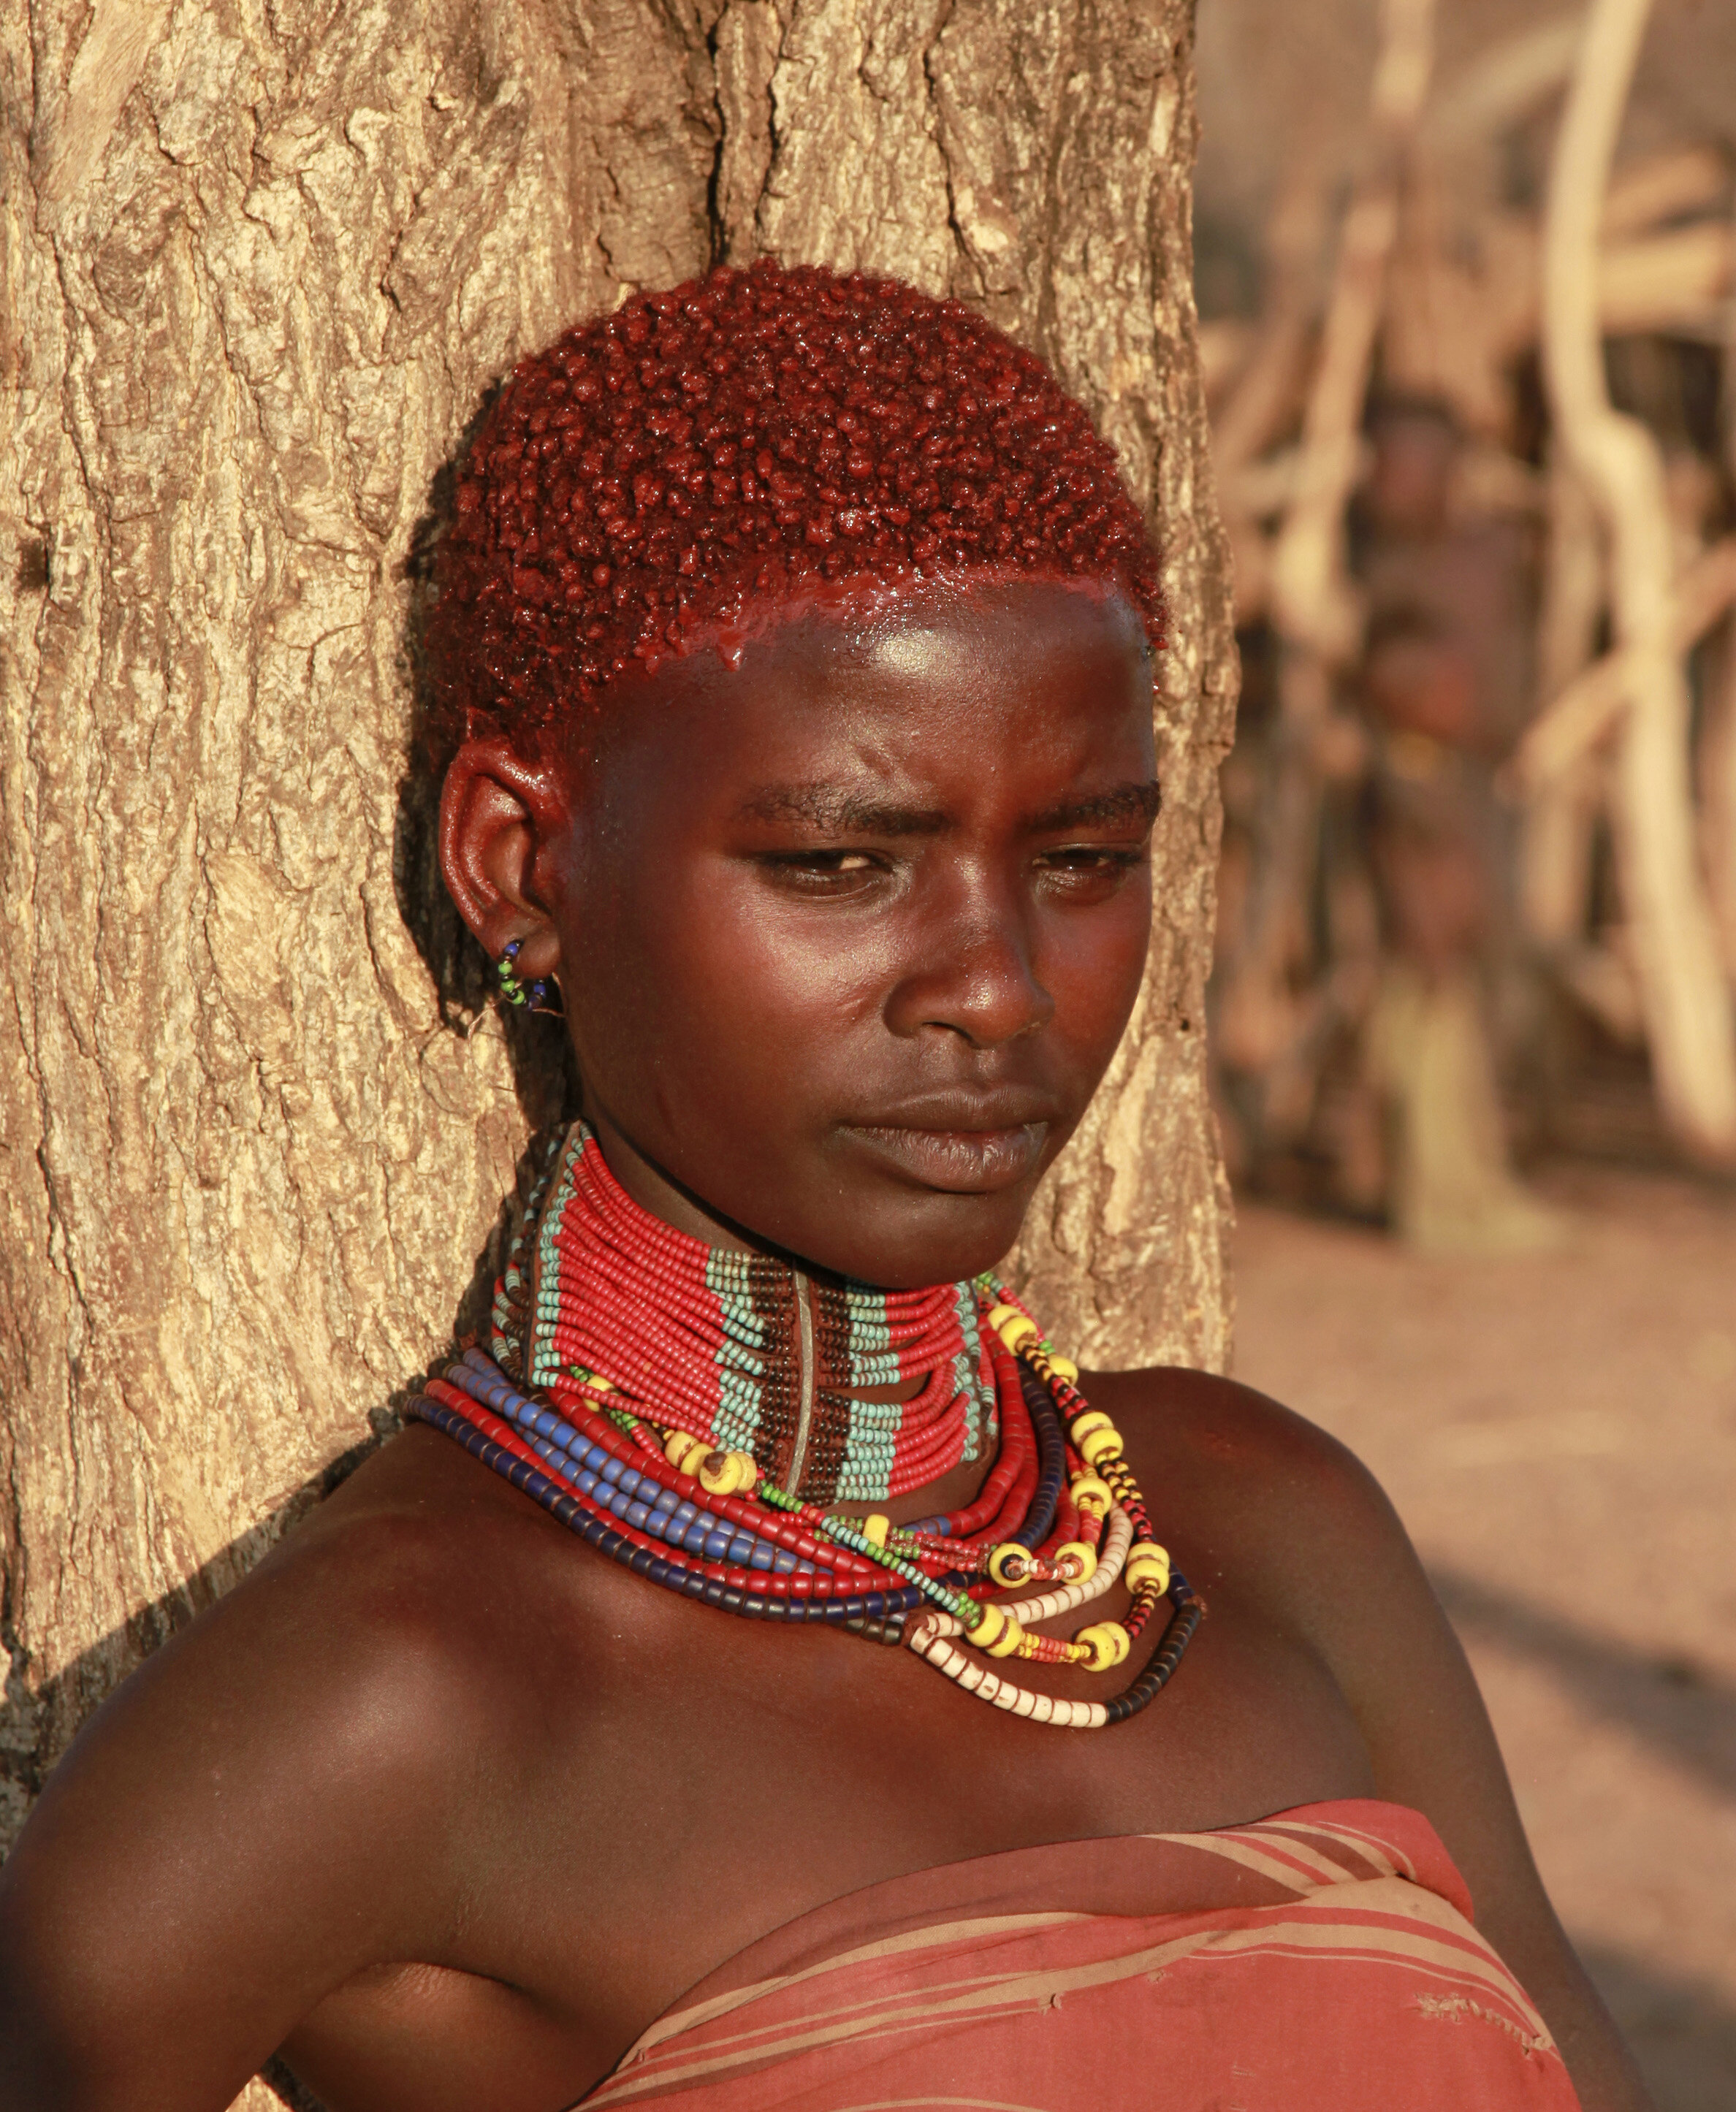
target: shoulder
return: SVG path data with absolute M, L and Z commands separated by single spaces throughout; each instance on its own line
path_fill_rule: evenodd
M 337 1732 L 351 1763 L 364 1755 L 402 1783 L 408 1774 L 434 1786 L 454 1769 L 462 1771 L 515 1690 L 511 1645 L 513 1608 L 528 1595 L 526 1579 L 563 1536 L 536 1506 L 440 1436 L 416 1425 L 382 1447 L 235 1587 L 143 1669 L 142 1682 L 190 1686 L 235 1685 L 248 1711 L 300 1746 L 330 1751 Z
M 524 1521 L 447 1474 L 440 1454 L 412 1432 L 368 1463 L 235 1588 L 174 1636 L 97 1711 L 55 1771 L 0 1878 L 0 2022 L 9 2018 L 21 1960 L 53 2000 L 107 2003 L 117 2034 L 153 2031 L 145 2010 L 179 1999 L 182 1979 L 251 1970 L 253 1985 L 298 1991 L 304 2005 L 376 1957 L 430 1955 L 461 1917 L 473 1845 L 439 1814 L 466 1808 L 483 1755 L 500 1751 L 505 1714 L 523 1689 L 490 1633 L 487 1580 Z M 148 1934 L 168 1926 L 183 1932 L 172 1958 Z
M 1278 1531 L 1287 1540 L 1298 1531 L 1385 1537 L 1402 1529 L 1374 1477 L 1350 1450 L 1325 1431 L 1269 1396 L 1226 1377 L 1185 1368 L 1163 1367 L 1124 1372 L 1091 1374 L 1082 1381 L 1092 1402 L 1113 1415 L 1137 1468 L 1150 1473 L 1155 1486 L 1208 1501 L 1213 1518 L 1226 1531 Z
M 418 1429 L 392 1441 L 280 1540 L 237 1585 L 180 1628 L 97 1711 L 68 1756 L 147 1741 L 171 1742 L 184 1750 L 210 1741 L 252 1742 L 252 1726 L 317 1755 L 342 1727 L 352 1756 L 358 1739 L 373 1738 L 397 1765 L 411 1758 L 430 1725 L 449 1720 L 450 1691 L 465 1685 L 476 1624 L 476 1541 L 510 1539 L 507 1523 L 487 1501 L 489 1481 L 451 1448 Z M 440 1709 L 425 1707 L 423 1695 L 439 1697 Z M 460 1474 L 445 1472 L 453 1450 Z
M 417 1693 L 428 1688 L 441 1700 L 438 1720 L 449 1721 L 449 1691 L 472 1685 L 481 1636 L 516 1544 L 540 1523 L 534 1509 L 438 1436 L 415 1427 L 383 1447 L 288 1536 L 233 1590 L 181 1633 L 143 1669 L 144 1679 L 245 1679 L 255 1702 L 273 1716 L 294 1713 L 329 1727 L 333 1715 L 353 1718 L 365 1700 L 368 1720 L 404 1755 L 406 1710 L 418 1721 Z
M 1130 1434 L 1135 1430 L 1207 1457 L 1242 1459 L 1269 1464 L 1355 1464 L 1353 1455 L 1319 1427 L 1280 1403 L 1233 1379 L 1187 1366 L 1158 1366 L 1129 1371 L 1087 1373 L 1080 1382 L 1094 1403 L 1100 1400 Z
M 1266 1621 L 1305 1640 L 1330 1669 L 1352 1705 L 1386 1683 L 1405 1659 L 1463 1663 L 1424 1568 L 1395 1509 L 1374 1476 L 1341 1441 L 1278 1402 L 1230 1380 L 1194 1370 L 1162 1368 L 1091 1376 L 1089 1396 L 1116 1419 L 1160 1536 L 1192 1582 L 1209 1596 L 1225 1593 Z

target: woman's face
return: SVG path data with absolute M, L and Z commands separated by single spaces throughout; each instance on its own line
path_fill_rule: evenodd
M 1150 664 L 1137 617 L 1119 598 L 1027 582 L 1000 589 L 926 596 L 873 625 L 802 620 L 750 646 L 734 670 L 710 652 L 673 663 L 617 700 L 599 749 L 562 772 L 560 811 L 534 862 L 590 1115 L 617 1177 L 647 1208 L 708 1238 L 743 1234 L 837 1272 L 898 1288 L 962 1277 L 992 1265 L 1012 1245 L 1037 1182 L 1075 1127 L 1124 1029 L 1142 976 L 1151 913 L 1147 844 L 1156 805 Z

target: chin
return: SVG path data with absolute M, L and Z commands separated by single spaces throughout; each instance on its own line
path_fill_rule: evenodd
M 885 1290 L 902 1290 L 965 1280 L 996 1268 L 1018 1240 L 1030 1198 L 1027 1191 L 1015 1196 L 936 1193 L 889 1208 L 843 1203 L 829 1236 L 804 1242 L 799 1248 L 814 1265 Z

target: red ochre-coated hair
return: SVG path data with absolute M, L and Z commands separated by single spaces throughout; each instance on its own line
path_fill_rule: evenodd
M 935 300 L 898 281 L 762 262 L 631 299 L 521 362 L 481 421 L 459 474 L 455 517 L 435 555 L 436 602 L 426 635 L 435 752 L 447 754 L 464 738 L 498 733 L 533 751 L 622 676 L 711 646 L 733 665 L 746 640 L 807 610 L 859 611 L 921 580 L 983 584 L 1025 576 L 1118 586 L 1142 617 L 1152 644 L 1162 644 L 1157 560 L 1109 449 L 1039 360 L 957 302 Z

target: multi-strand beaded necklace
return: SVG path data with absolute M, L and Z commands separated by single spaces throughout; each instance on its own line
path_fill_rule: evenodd
M 1078 1391 L 1076 1366 L 1055 1353 L 1020 1302 L 991 1277 L 902 1294 L 816 1280 L 774 1259 L 709 1246 L 662 1223 L 625 1195 L 582 1122 L 554 1146 L 497 1286 L 489 1356 L 472 1347 L 426 1386 L 408 1412 L 447 1432 L 602 1551 L 655 1583 L 750 1618 L 825 1621 L 882 1643 L 905 1645 L 966 1690 L 1014 1714 L 1067 1727 L 1100 1728 L 1138 1713 L 1170 1677 L 1205 1609 L 1158 1544 L 1114 1425 Z M 1017 1686 L 986 1660 L 1023 1659 L 1105 1672 L 1123 1662 L 1166 1599 L 1172 1614 L 1159 1647 L 1132 1683 L 1109 1702 L 1062 1700 Z M 896 1527 L 882 1514 L 850 1519 L 827 1505 L 886 1501 L 993 1450 L 980 1495 L 965 1509 Z M 1132 1600 L 1123 1618 L 1082 1626 L 1068 1641 L 1034 1633 L 1036 1623 L 1083 1608 L 1119 1581 Z M 909 1400 L 863 1400 L 916 1380 Z M 1041 1587 L 1009 1604 L 990 1593 Z

